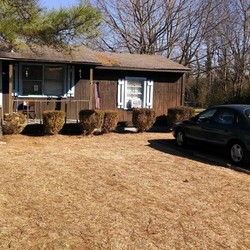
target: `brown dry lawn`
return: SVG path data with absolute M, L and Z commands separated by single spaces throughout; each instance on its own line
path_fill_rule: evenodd
M 0 138 L 0 249 L 138 249 L 250 249 L 250 175 L 178 154 L 163 143 L 156 142 L 173 136 L 169 133 L 126 133 L 122 134 L 112 133 L 99 136 L 69 136 L 61 135 L 38 137 L 18 136 L 4 136 Z M 156 147 L 149 145 L 154 140 Z

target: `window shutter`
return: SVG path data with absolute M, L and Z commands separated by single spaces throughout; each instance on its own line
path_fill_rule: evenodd
M 125 104 L 125 80 L 123 79 L 119 79 L 118 82 L 118 87 L 117 100 L 117 104 L 118 108 L 125 108 L 124 102 Z
M 67 76 L 66 89 L 67 91 L 66 96 L 69 97 L 74 97 L 75 93 L 75 66 L 68 66 L 67 71 Z
M 153 106 L 153 81 L 146 81 L 146 101 L 145 99 L 146 104 L 145 107 L 148 108 L 152 108 Z

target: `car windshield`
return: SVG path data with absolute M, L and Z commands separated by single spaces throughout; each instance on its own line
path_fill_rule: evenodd
M 246 109 L 245 109 L 244 113 L 246 117 L 250 120 L 250 108 Z

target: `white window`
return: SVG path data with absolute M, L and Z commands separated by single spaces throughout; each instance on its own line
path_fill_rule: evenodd
M 153 81 L 147 80 L 146 78 L 136 77 L 127 77 L 124 79 L 119 79 L 118 82 L 118 92 L 117 94 L 118 98 L 117 102 L 118 106 L 118 108 L 128 109 L 135 108 L 152 108 L 153 106 Z
M 61 66 L 44 66 L 44 85 L 43 92 L 45 95 L 49 95 L 53 96 L 62 95 L 64 94 L 64 90 L 65 72 L 65 67 Z
M 19 90 L 19 95 L 26 96 L 33 96 L 31 95 L 40 96 L 38 95 L 47 96 L 74 96 L 74 66 L 57 65 L 43 64 L 21 64 L 19 74 L 20 83 Z

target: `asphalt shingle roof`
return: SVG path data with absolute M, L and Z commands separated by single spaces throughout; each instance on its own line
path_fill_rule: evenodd
M 101 53 L 97 53 L 97 56 L 103 67 L 108 67 L 118 69 L 129 69 L 142 70 L 165 71 L 178 71 L 182 72 L 189 71 L 189 68 L 186 67 L 167 58 L 162 56 L 156 55 L 137 54 L 121 53 L 110 53 L 105 52 Z
M 0 59 L 13 60 L 20 60 L 41 62 L 72 63 L 87 64 L 91 64 L 96 65 L 100 68 L 131 70 L 159 71 L 178 72 L 185 72 L 190 70 L 186 67 L 162 56 L 156 55 L 146 55 L 123 53 L 119 53 L 95 52 L 89 49 L 85 46 L 78 46 L 73 49 L 69 51 L 64 51 L 49 47 L 42 47 L 36 46 L 32 49 L 26 45 L 22 45 L 16 50 L 8 52 L 4 51 L 0 51 Z
M 85 46 L 77 46 L 70 50 L 69 51 L 59 50 L 55 48 L 45 46 L 41 47 L 36 46 L 32 49 L 25 45 L 23 45 L 18 48 L 10 52 L 0 51 L 0 58 L 6 58 L 15 60 L 20 59 L 18 60 L 35 61 L 53 62 L 68 63 L 84 63 L 95 64 L 99 65 L 100 63 L 97 58 L 95 52 L 89 49 Z

